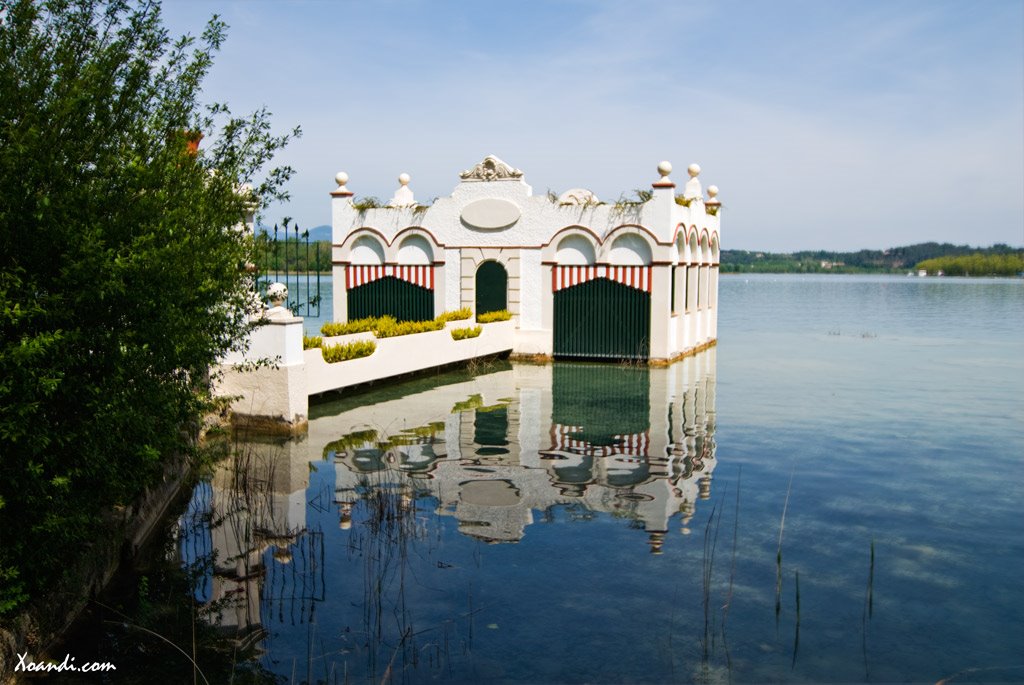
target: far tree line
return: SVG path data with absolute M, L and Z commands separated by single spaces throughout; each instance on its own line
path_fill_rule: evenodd
M 1014 276 L 1024 272 L 1024 249 L 998 244 L 985 248 L 931 242 L 882 250 L 862 250 L 854 252 L 806 251 L 791 253 L 777 253 L 741 250 L 722 250 L 720 262 L 722 273 L 902 273 L 924 269 L 933 275 L 940 271 L 950 276 Z M 292 229 L 287 239 L 283 230 L 275 241 L 271 232 L 259 235 L 257 254 L 261 256 L 258 268 L 261 273 L 290 272 L 331 272 L 331 242 L 327 240 L 314 240 Z
M 721 250 L 720 268 L 723 273 L 903 273 L 925 269 L 932 275 L 941 270 L 948 275 L 997 276 L 1013 276 L 1024 272 L 1024 249 L 999 244 L 983 248 L 945 243 L 930 242 L 882 250 L 862 250 L 854 252 L 806 251 L 791 253 L 776 253 L 740 250 Z

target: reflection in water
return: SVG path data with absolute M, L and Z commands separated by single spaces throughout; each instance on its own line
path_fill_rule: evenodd
M 404 487 L 417 496 L 438 499 L 441 514 L 455 516 L 461 532 L 487 542 L 516 542 L 523 538 L 535 512 L 578 503 L 587 510 L 605 512 L 638 522 L 650 535 L 651 551 L 660 553 L 670 517 L 679 511 L 684 534 L 698 500 L 709 498 L 714 461 L 714 352 L 665 368 L 608 367 L 577 364 L 517 367 L 467 383 L 436 389 L 438 398 L 455 395 L 461 386 L 484 389 L 456 402 L 444 422 L 426 422 L 438 409 L 427 393 L 367 407 L 318 421 L 348 431 L 325 447 L 326 455 L 346 467 L 335 473 L 338 491 L 354 491 L 362 475 L 386 471 L 386 487 Z M 422 416 L 422 425 L 408 426 Z
M 289 443 L 245 443 L 227 460 L 219 464 L 210 482 L 202 484 L 197 488 L 180 525 L 180 550 L 184 565 L 209 569 L 195 589 L 196 600 L 218 608 L 220 628 L 249 640 L 263 639 L 261 613 L 268 611 L 295 624 L 309 621 L 313 616 L 316 603 L 324 594 L 322 533 L 307 529 L 306 517 L 309 464 L 303 459 L 293 459 Z
M 472 659 L 479 632 L 472 566 L 482 564 L 479 548 L 459 564 L 443 532 L 451 519 L 469 544 L 521 542 L 535 522 L 591 520 L 603 512 L 646 534 L 650 553 L 659 554 L 672 542 L 670 527 L 687 536 L 699 500 L 709 498 L 715 459 L 714 349 L 666 368 L 574 364 L 522 365 L 409 395 L 314 419 L 307 440 L 272 445 L 247 444 L 218 469 L 209 486 L 197 490 L 179 546 L 187 563 L 208 552 L 217 560 L 196 596 L 202 602 L 225 602 L 220 626 L 264 643 L 266 667 L 312 681 L 343 682 L 350 678 L 380 680 L 409 669 L 430 668 L 437 675 L 462 679 L 477 671 L 457 671 Z M 306 663 L 295 658 L 297 640 L 305 640 Z M 445 573 L 449 576 L 428 580 L 428 573 Z

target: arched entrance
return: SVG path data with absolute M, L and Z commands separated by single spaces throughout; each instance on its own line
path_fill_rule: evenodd
M 476 275 L 476 287 L 475 310 L 477 315 L 493 311 L 505 310 L 508 306 L 507 294 L 508 276 L 504 266 L 496 261 L 485 261 L 478 267 Z

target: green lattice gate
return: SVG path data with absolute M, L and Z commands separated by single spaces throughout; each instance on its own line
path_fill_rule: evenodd
M 434 319 L 434 294 L 432 290 L 395 277 L 386 276 L 347 290 L 348 320 L 389 315 L 400 321 L 419 321 Z
M 605 278 L 595 278 L 578 284 L 556 290 L 554 294 L 554 356 L 565 358 L 588 358 L 645 360 L 649 357 L 651 296 L 649 292 Z

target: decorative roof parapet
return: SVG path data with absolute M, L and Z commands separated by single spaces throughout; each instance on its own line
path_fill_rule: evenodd
M 333 197 L 351 197 L 355 194 L 348 189 L 346 185 L 349 179 L 348 173 L 343 172 L 338 172 L 334 178 L 338 185 L 336 189 L 329 194 Z
M 508 180 L 520 180 L 523 176 L 523 172 L 510 166 L 495 156 L 489 154 L 480 163 L 476 164 L 473 168 L 460 173 L 460 178 L 464 181 L 482 181 L 486 182 Z
M 676 188 L 675 183 L 668 177 L 672 170 L 672 164 L 668 161 L 663 161 L 658 164 L 657 169 L 661 178 L 656 182 L 652 184 L 652 188 Z
M 402 173 L 398 178 L 400 185 L 387 205 L 389 207 L 405 207 L 414 206 L 416 203 L 413 192 L 408 186 L 411 179 L 408 173 Z
M 561 206 L 575 205 L 582 206 L 595 206 L 601 204 L 600 200 L 592 191 L 582 188 L 573 188 L 562 193 L 557 199 L 557 203 Z
M 697 200 L 703 201 L 703 193 L 702 186 L 698 178 L 702 168 L 697 164 L 693 162 L 687 169 L 690 179 L 686 184 L 684 188 L 684 199 Z

